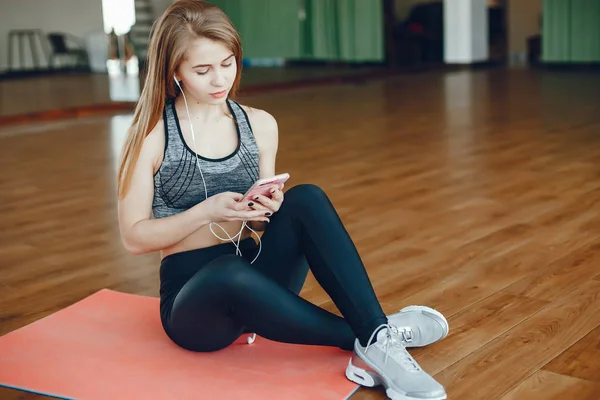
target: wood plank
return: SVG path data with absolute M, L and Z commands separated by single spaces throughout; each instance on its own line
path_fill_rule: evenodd
M 600 282 L 590 281 L 551 304 L 481 348 L 443 371 L 436 376 L 447 389 L 449 398 L 482 398 L 490 399 L 499 397 L 520 383 L 525 377 L 529 376 L 544 366 L 551 360 L 600 324 Z
M 597 400 L 600 396 L 600 384 L 575 378 L 557 374 L 549 371 L 540 370 L 528 378 L 515 388 L 505 395 L 500 398 L 500 400 L 537 400 L 541 399 L 548 400 L 564 400 L 568 399 L 587 400 Z
M 501 293 L 497 293 L 487 298 L 474 304 L 449 318 L 450 334 L 441 342 L 421 349 L 411 349 L 411 353 L 419 363 L 428 373 L 435 375 L 469 355 L 484 347 L 493 340 L 532 316 L 545 307 L 549 303 L 544 301 Z
M 428 253 L 418 259 L 413 259 L 411 263 L 404 264 L 398 259 L 387 260 L 386 273 L 373 278 L 378 286 L 378 291 L 381 301 L 388 302 L 394 299 L 404 300 L 414 294 L 438 285 L 438 282 L 443 282 L 454 273 L 467 270 L 473 266 L 477 266 L 481 263 L 492 264 L 516 248 L 527 242 L 531 236 L 531 228 L 520 224 L 498 229 L 494 232 L 467 243 L 451 252 L 436 252 Z
M 394 310 L 399 309 L 408 304 L 427 304 L 441 312 L 448 317 L 460 312 L 471 305 L 475 305 L 522 278 L 544 266 L 551 258 L 552 251 L 543 252 L 542 247 L 534 243 L 528 243 L 498 256 L 478 257 L 473 257 L 461 265 L 454 266 L 441 275 L 436 280 L 428 281 L 422 285 L 415 284 L 416 288 L 421 290 L 409 296 L 410 291 L 398 292 L 393 292 L 389 295 L 381 297 L 389 309 Z M 413 283 L 410 279 L 406 283 Z
M 566 294 L 569 290 L 573 290 L 582 284 L 592 279 L 597 274 L 597 266 L 600 261 L 600 243 L 596 243 L 582 247 L 542 269 L 522 279 L 505 289 L 506 292 L 523 296 L 527 296 L 550 301 L 558 299 Z
M 593 381 L 600 383 L 600 326 L 590 332 L 583 338 L 569 348 L 545 366 L 543 370 L 550 371 L 560 374 L 582 379 Z

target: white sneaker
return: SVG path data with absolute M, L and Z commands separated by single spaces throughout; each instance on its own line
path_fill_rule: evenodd
M 386 388 L 386 395 L 393 400 L 446 400 L 447 396 L 444 387 L 425 372 L 421 368 L 408 352 L 402 343 L 401 335 L 395 326 L 389 324 L 380 326 L 377 338 L 373 341 L 375 332 L 371 337 L 366 347 L 363 347 L 357 339 L 354 346 L 354 352 L 346 369 L 346 375 L 349 380 L 363 386 L 371 387 L 382 385 Z
M 445 317 L 439 312 L 429 307 L 421 306 L 410 306 L 404 308 L 398 312 L 389 316 L 388 317 L 389 324 L 397 327 L 403 343 L 405 347 L 421 347 L 429 345 L 438 341 L 446 337 L 449 332 L 449 325 Z

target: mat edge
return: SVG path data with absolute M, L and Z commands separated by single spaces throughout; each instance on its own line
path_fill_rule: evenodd
M 25 388 L 21 387 L 14 386 L 6 384 L 0 382 L 0 387 L 5 387 L 5 388 L 19 391 L 24 392 L 42 395 L 43 396 L 47 396 L 53 398 L 64 400 L 76 400 L 75 398 L 65 397 L 59 395 L 48 393 L 38 391 Z
M 361 385 L 357 385 L 347 396 L 344 400 L 348 400 L 358 392 L 358 391 L 361 387 Z

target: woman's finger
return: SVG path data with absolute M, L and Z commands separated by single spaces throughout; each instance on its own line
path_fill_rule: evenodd
M 259 203 L 254 201 L 250 201 L 248 204 L 248 206 L 249 208 L 254 210 L 269 211 L 269 209 L 263 205 Z
M 240 201 L 234 204 L 232 208 L 237 211 L 246 211 L 254 209 L 259 209 L 262 207 L 260 204 L 253 200 L 243 200 L 245 201 Z
M 258 203 L 264 206 L 273 212 L 277 211 L 279 207 L 279 203 L 276 201 L 265 196 L 261 195 L 258 195 L 253 198 L 252 202 Z
M 280 203 L 282 203 L 281 202 L 283 198 L 283 192 L 279 189 L 275 189 L 271 191 L 272 199 Z
M 248 221 L 252 220 L 253 221 L 267 221 L 269 216 L 273 213 L 267 210 L 251 210 L 249 211 L 237 211 L 232 214 L 229 218 L 229 220 L 234 221 L 244 221 L 244 220 Z

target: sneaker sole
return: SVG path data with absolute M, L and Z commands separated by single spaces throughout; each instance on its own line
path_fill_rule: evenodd
M 387 397 L 393 400 L 447 400 L 447 396 L 445 395 L 434 397 L 408 397 L 405 392 L 399 391 L 391 387 L 387 380 L 378 372 L 374 372 L 378 370 L 361 359 L 360 361 L 364 363 L 375 371 L 368 371 L 353 364 L 351 358 L 346 369 L 346 377 L 351 381 L 362 386 L 369 387 L 375 387 L 381 385 L 385 388 Z
M 416 312 L 420 312 L 426 315 L 432 319 L 438 322 L 443 328 L 444 332 L 443 336 L 439 340 L 445 339 L 449 333 L 449 325 L 446 319 L 443 314 L 432 308 L 424 306 L 409 306 L 404 308 L 399 312 L 409 312 L 411 311 Z M 414 346 L 417 347 L 423 347 L 421 346 Z

